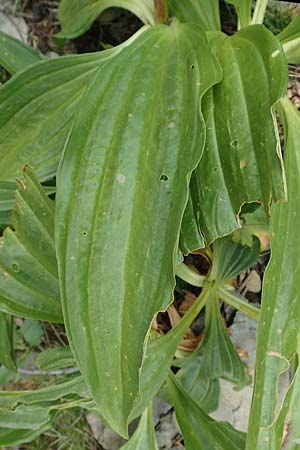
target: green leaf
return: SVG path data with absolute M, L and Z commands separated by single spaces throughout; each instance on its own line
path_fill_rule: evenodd
M 272 198 L 275 201 L 285 198 L 280 151 L 274 127 L 271 107 L 285 92 L 287 84 L 287 67 L 281 46 L 266 28 L 257 25 L 246 28 L 230 37 L 220 35 L 211 41 L 223 69 L 223 81 L 214 87 L 204 99 L 203 111 L 207 127 L 206 144 L 202 159 L 192 177 L 191 194 L 197 214 L 196 219 L 206 242 L 210 243 L 217 238 L 228 234 L 240 226 L 238 216 L 241 207 L 245 202 L 262 201 L 267 212 Z M 253 86 L 259 91 L 259 95 L 253 95 Z
M 184 367 L 177 372 L 176 377 L 185 390 L 194 401 L 204 412 L 209 413 L 214 411 L 218 408 L 220 396 L 220 383 L 218 378 L 213 379 L 209 377 L 205 377 L 203 374 L 199 374 L 199 361 L 195 359 L 188 364 L 184 365 Z
M 231 236 L 229 236 L 224 238 L 218 239 L 213 243 L 213 260 L 211 272 L 208 279 L 214 280 L 218 285 L 223 284 L 235 277 L 255 264 L 260 253 L 260 240 L 255 236 L 252 237 L 252 246 L 249 247 L 233 241 Z
M 279 448 L 278 445 L 283 437 L 284 450 L 299 450 L 300 436 L 300 414 L 299 416 L 300 401 L 299 393 L 300 387 L 300 368 L 298 367 L 284 399 L 280 413 L 276 422 L 274 447 L 275 449 Z
M 170 373 L 168 380 L 168 387 L 172 396 L 173 401 L 175 408 L 176 417 L 183 435 L 186 450 L 243 450 L 245 446 L 245 434 L 234 429 L 229 423 L 221 422 L 217 422 L 205 413 L 184 390 L 174 375 Z
M 0 32 L 0 65 L 4 67 L 9 73 L 14 74 L 20 71 L 26 67 L 42 60 L 43 58 L 41 54 L 37 52 L 29 46 L 25 44 L 19 40 L 4 33 Z
M 290 64 L 300 64 L 300 13 L 293 20 L 277 37 L 282 44 L 286 55 L 287 61 Z
M 220 30 L 221 26 L 220 23 L 219 0 L 184 0 L 186 1 L 178 0 L 168 0 L 170 14 L 177 18 L 183 22 L 192 23 L 196 24 L 202 27 L 205 31 L 216 30 Z
M 0 363 L 4 363 L 5 367 L 13 371 L 16 370 L 16 365 L 14 357 L 14 344 L 13 340 L 14 330 L 14 321 L 13 317 L 4 313 L 0 311 Z
M 224 378 L 236 384 L 239 389 L 247 385 L 251 381 L 246 371 L 246 367 L 239 357 L 228 335 L 222 322 L 217 295 L 213 287 L 210 293 L 210 298 L 206 305 L 205 326 L 205 337 L 193 355 L 179 362 L 182 368 L 180 372 L 179 379 L 185 389 L 193 398 L 198 396 L 199 389 L 201 393 L 201 383 L 203 379 L 216 379 L 220 377 Z
M 0 181 L 0 225 L 11 225 L 11 219 L 10 215 L 11 211 L 15 205 L 16 190 L 17 186 L 15 180 L 14 182 Z M 54 186 L 42 186 L 48 196 L 55 193 L 56 189 Z
M 256 235 L 258 237 L 263 233 L 269 233 L 269 218 L 266 214 L 263 206 L 260 206 L 253 211 L 248 211 L 243 208 L 240 214 L 240 218 L 242 223 L 242 227 L 234 231 L 232 238 L 235 242 L 239 242 L 243 245 L 248 245 L 246 246 L 251 247 L 253 242 L 253 235 Z M 254 204 L 246 204 L 248 207 Z
M 166 379 L 175 354 L 176 350 L 186 331 L 192 322 L 198 315 L 204 307 L 210 294 L 210 285 L 205 285 L 199 297 L 180 321 L 172 330 L 162 337 L 154 339 L 149 339 L 146 348 L 141 372 L 140 383 L 140 388 L 141 396 L 137 405 L 130 416 L 130 421 L 141 415 L 153 398 L 161 388 Z
M 43 433 L 51 426 L 51 423 L 47 423 L 37 430 L 32 430 L 20 429 L 16 430 L 14 429 L 0 428 L 0 446 L 12 446 L 22 444 L 20 445 L 30 442 Z
M 299 239 L 297 231 L 300 226 L 300 158 L 299 151 L 300 129 L 300 114 L 288 99 L 284 99 L 279 102 L 278 108 L 285 132 L 285 165 L 287 178 L 288 202 L 274 205 L 272 209 L 270 228 L 271 240 L 271 259 L 264 276 L 262 306 L 261 316 L 258 329 L 257 358 L 254 393 L 250 419 L 247 446 L 248 450 L 275 450 L 279 449 L 284 435 L 276 435 L 276 424 L 280 406 L 278 399 L 278 379 L 281 373 L 287 371 L 291 362 L 296 354 L 298 346 L 300 324 L 299 257 Z
M 28 429 L 37 430 L 45 426 L 49 425 L 51 418 L 49 413 L 49 409 L 45 407 L 33 405 L 34 406 L 28 406 L 21 405 L 14 410 L 2 409 L 0 408 L 0 428 L 21 429 Z
M 199 228 L 198 222 L 196 219 L 197 213 L 193 207 L 197 205 L 197 201 L 193 201 L 190 194 L 185 210 L 183 218 L 181 225 L 181 229 L 179 247 L 181 252 L 185 255 L 189 254 L 194 250 L 200 249 L 205 247 L 205 244 Z M 190 184 L 190 190 L 192 193 L 191 185 L 193 182 L 194 177 L 192 177 Z
M 43 331 L 41 326 L 40 323 L 35 320 L 29 319 L 25 319 L 21 329 L 23 335 L 26 342 L 31 346 L 35 346 L 39 345 L 42 341 Z
M 226 2 L 234 5 L 238 16 L 240 27 L 243 28 L 249 26 L 251 22 L 251 14 L 252 0 L 226 0 Z
M 4 231 L 4 235 L 0 240 L 0 309 L 6 312 L 24 317 L 57 322 L 63 322 L 60 298 L 55 247 L 54 242 L 54 203 L 48 199 L 31 170 L 27 167 L 24 172 L 24 182 L 19 182 L 16 197 L 16 206 L 12 216 L 12 221 L 15 231 L 9 228 Z
M 58 15 L 62 30 L 62 31 L 55 36 L 63 39 L 65 38 L 72 39 L 82 34 L 88 30 L 96 18 L 106 9 L 112 7 L 118 7 L 127 9 L 137 16 L 145 24 L 150 25 L 154 25 L 154 5 L 153 0 L 60 0 Z
M 129 441 L 129 442 L 122 447 L 121 450 L 158 450 L 158 447 L 156 441 L 154 430 L 152 407 L 148 407 L 144 412 L 141 418 L 137 429 L 134 434 Z
M 48 179 L 55 175 L 58 163 L 82 96 L 89 82 L 94 76 L 95 69 L 121 48 L 119 49 L 84 55 L 63 57 L 41 62 L 16 75 L 0 88 L 0 180 L 5 181 L 14 181 L 18 177 L 22 177 L 22 167 L 24 163 L 32 167 L 40 180 Z
M 171 26 L 158 26 L 146 29 L 105 65 L 101 66 L 86 91 L 67 143 L 57 179 L 56 214 L 57 249 L 65 323 L 71 347 L 100 411 L 113 429 L 127 436 L 127 421 L 139 391 L 139 370 L 142 364 L 144 342 L 154 315 L 170 303 L 175 281 L 174 273 L 180 226 L 187 199 L 190 174 L 201 157 L 205 134 L 202 118 L 198 114 L 200 101 L 203 95 L 220 77 L 219 65 L 210 50 L 203 32 L 197 27 L 173 21 Z
M 69 347 L 56 347 L 52 348 L 49 348 L 39 353 L 36 359 L 36 365 L 42 370 L 54 370 L 73 366 L 76 364 L 73 356 L 71 351 Z
M 58 383 L 37 390 L 19 391 L 0 391 L 0 409 L 12 409 L 21 404 L 28 405 L 51 403 L 69 395 L 70 394 L 76 394 L 82 397 L 88 395 L 87 388 L 81 376 L 77 376 Z

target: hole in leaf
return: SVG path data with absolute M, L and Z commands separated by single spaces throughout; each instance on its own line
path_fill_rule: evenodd
M 20 268 L 18 264 L 16 263 L 12 263 L 11 268 L 14 272 L 19 272 L 20 270 Z
M 237 149 L 239 143 L 238 139 L 235 139 L 231 141 L 231 144 L 230 144 L 233 149 Z
M 190 67 L 191 71 L 192 70 L 196 67 L 195 66 L 193 63 Z
M 169 179 L 168 175 L 164 174 L 163 173 L 160 177 L 160 181 L 168 181 Z
M 88 232 L 87 234 L 87 231 L 84 231 L 83 234 L 83 236 L 87 236 Z

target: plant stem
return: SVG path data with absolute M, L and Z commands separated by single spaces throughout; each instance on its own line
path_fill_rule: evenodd
M 261 24 L 263 23 L 266 10 L 268 4 L 268 0 L 257 0 L 255 7 L 254 14 L 253 12 L 252 24 Z
M 176 276 L 193 286 L 199 287 L 203 287 L 206 277 L 199 274 L 198 274 L 192 270 L 185 264 L 181 263 L 176 266 L 175 271 Z
M 167 22 L 168 16 L 168 11 L 167 0 L 154 0 L 155 20 L 156 24 L 163 24 Z
M 240 311 L 249 317 L 253 319 L 258 320 L 260 315 L 260 309 L 251 305 L 247 303 L 246 304 L 246 299 L 244 300 L 235 295 L 231 294 L 225 287 L 219 287 L 217 292 L 220 298 L 231 306 Z

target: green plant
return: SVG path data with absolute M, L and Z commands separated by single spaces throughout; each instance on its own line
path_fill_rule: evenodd
M 65 324 L 70 348 L 44 351 L 36 360 L 40 370 L 64 373 L 64 380 L 33 392 L 0 392 L 0 445 L 11 445 L 30 441 L 49 428 L 61 410 L 77 407 L 93 410 L 122 436 L 128 437 L 128 423 L 141 415 L 138 429 L 124 449 L 156 450 L 151 409 L 152 396 L 160 394 L 173 403 L 187 450 L 231 449 L 274 450 L 281 448 L 296 449 L 299 438 L 297 389 L 299 384 L 298 351 L 299 318 L 298 267 L 299 177 L 300 164 L 297 146 L 300 138 L 300 114 L 284 96 L 287 85 L 287 62 L 299 62 L 299 16 L 277 38 L 262 25 L 268 1 L 258 0 L 252 16 L 251 1 L 230 0 L 237 10 L 240 30 L 230 38 L 221 32 L 218 0 L 181 1 L 123 0 L 61 0 L 59 14 L 62 30 L 55 38 L 60 41 L 83 33 L 106 7 L 122 6 L 137 15 L 146 25 L 121 46 L 98 53 L 47 60 L 7 36 L 0 36 L 0 44 L 4 50 L 0 62 L 14 76 L 0 88 L 0 208 L 2 225 L 8 225 L 1 239 L 0 256 L 1 361 L 12 371 L 20 363 L 13 358 L 13 315 Z M 244 364 L 240 360 L 221 320 L 219 299 L 257 319 L 260 311 L 235 296 L 229 281 L 256 262 L 261 246 L 246 219 L 262 202 L 264 223 L 271 212 L 271 238 L 272 256 L 265 280 L 259 331 L 255 391 L 247 435 L 208 417 L 218 404 L 219 378 L 226 378 L 241 388 L 250 381 Z M 171 303 L 176 274 L 179 291 L 180 279 L 202 289 L 197 300 L 172 330 L 160 338 L 150 327 L 154 317 Z M 205 306 L 206 336 L 191 357 L 174 359 L 175 352 L 188 328 Z M 182 263 L 182 255 L 203 247 L 212 267 L 206 276 L 198 275 Z M 292 366 L 293 378 L 281 408 L 276 397 L 278 376 Z M 285 129 L 285 169 L 284 173 L 275 115 L 277 110 Z M 48 182 L 56 176 L 56 188 Z M 55 202 L 47 196 L 56 191 Z M 171 365 L 180 369 L 173 375 Z

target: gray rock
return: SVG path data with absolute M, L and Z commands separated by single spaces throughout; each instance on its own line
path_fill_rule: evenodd
M 23 17 L 13 14 L 13 9 L 10 1 L 4 1 L 0 6 L 0 31 L 5 33 L 18 39 L 26 43 L 28 38 L 28 31 L 26 23 Z
M 170 410 L 165 416 L 161 418 L 156 428 L 156 438 L 158 446 L 160 450 L 170 450 L 174 449 L 178 450 L 178 446 L 177 449 L 172 445 L 176 437 L 180 432 L 178 424 L 173 410 Z

